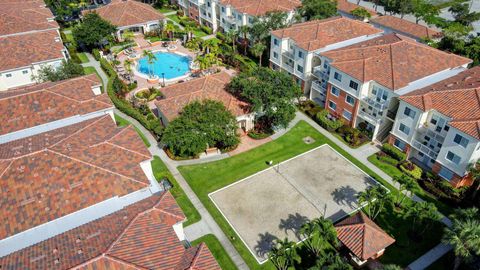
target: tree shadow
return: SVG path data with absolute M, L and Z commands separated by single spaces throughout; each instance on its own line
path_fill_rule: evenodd
M 336 188 L 331 194 L 333 198 L 334 202 L 335 202 L 340 205 L 346 205 L 350 207 L 351 208 L 355 208 L 357 199 L 356 200 L 357 191 L 354 189 L 349 185 L 345 186 L 343 186 L 339 188 Z
M 298 239 L 301 239 L 299 231 L 302 225 L 308 222 L 309 222 L 309 218 L 298 213 L 294 214 L 289 214 L 287 219 L 281 219 L 279 226 L 280 229 L 284 230 L 285 233 L 289 233 L 287 232 L 289 231 L 293 232 Z
M 274 245 L 274 241 L 279 239 L 277 237 L 273 235 L 268 232 L 263 233 L 265 234 L 259 234 L 259 240 L 258 240 L 256 245 L 254 248 L 256 253 L 258 257 L 264 258 L 272 248 Z

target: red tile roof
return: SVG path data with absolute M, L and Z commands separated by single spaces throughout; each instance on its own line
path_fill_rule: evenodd
M 460 73 L 457 75 L 418 90 L 409 93 L 401 97 L 402 100 L 424 111 L 435 110 L 452 119 L 449 123 L 449 125 L 479 140 L 480 140 L 480 66 L 478 66 Z
M 341 221 L 335 225 L 337 231 L 338 239 L 352 252 L 359 258 L 362 260 L 367 260 L 395 242 L 395 240 L 386 233 L 363 213 L 360 211 L 353 215 Z
M 0 144 L 0 189 L 4 192 L 0 202 L 0 216 L 4 217 L 4 221 L 0 226 L 0 240 L 116 196 L 122 196 L 147 187 L 150 183 L 140 166 L 140 162 L 150 159 L 151 156 L 133 127 L 117 128 L 114 122 L 109 115 L 100 117 L 11 142 Z
M 2 135 L 69 117 L 86 114 L 111 108 L 114 108 L 109 99 L 104 97 L 107 94 L 95 95 L 92 90 L 92 87 L 102 85 L 95 74 L 88 75 L 67 80 L 56 82 L 49 82 L 31 86 L 0 92 L 0 114 L 6 119 L 0 127 L 0 135 Z
M 260 16 L 264 15 L 269 12 L 279 11 L 283 12 L 287 12 L 292 11 L 301 6 L 301 1 L 297 0 L 220 0 L 221 5 L 229 5 L 233 7 L 236 11 L 241 13 L 245 13 L 251 16 Z
M 177 117 L 183 108 L 185 106 L 192 101 L 209 99 L 222 102 L 234 115 L 239 116 L 249 113 L 250 109 L 249 105 L 245 102 L 241 101 L 227 91 L 225 88 L 231 80 L 231 76 L 225 72 L 221 72 L 215 74 L 162 88 L 162 92 L 166 98 L 155 102 L 157 107 L 169 121 L 170 121 Z
M 406 37 L 396 34 L 389 34 L 383 36 L 342 48 L 321 53 L 321 54 L 332 60 L 331 65 L 340 70 L 361 81 L 365 82 L 373 80 L 382 85 L 390 89 L 395 90 L 405 87 L 410 83 L 436 73 L 471 63 L 470 59 L 445 52 L 435 49 Z
M 337 0 L 337 8 L 338 10 L 346 13 L 351 14 L 352 11 L 358 8 L 362 8 L 368 11 L 372 17 L 376 16 L 377 14 L 378 13 L 374 10 L 367 8 L 361 6 L 350 2 L 347 0 Z
M 14 2 L 0 1 L 0 36 L 13 34 L 34 31 L 40 31 L 50 29 L 58 29 L 59 27 L 58 23 L 53 20 L 54 16 L 51 11 L 47 8 L 43 2 L 33 2 L 21 1 Z
M 142 3 L 137 1 L 129 0 L 113 0 L 111 3 L 101 7 L 93 10 L 103 18 L 109 21 L 113 24 L 117 26 L 129 26 L 134 25 L 141 24 L 152 21 L 157 21 L 165 19 L 165 16 L 150 5 Z M 82 13 L 85 14 L 93 11 L 87 11 L 87 10 Z
M 330 19 L 317 20 L 295 24 L 287 28 L 277 30 L 272 32 L 272 35 L 281 38 L 289 38 L 293 40 L 297 46 L 308 51 L 313 51 L 340 42 L 367 35 L 370 35 L 382 33 L 382 30 L 376 28 L 369 24 L 360 21 L 342 17 L 328 18 Z
M 28 67 L 34 63 L 64 59 L 63 51 L 64 47 L 60 37 L 59 36 L 57 30 L 47 30 L 49 31 L 36 32 L 25 34 L 0 37 L 0 71 L 4 71 L 24 67 Z
M 126 270 L 149 269 L 165 269 L 174 270 L 178 269 L 219 270 L 220 268 L 206 246 L 202 244 L 196 247 L 185 249 L 177 237 L 172 225 L 185 219 L 184 215 L 178 217 L 178 212 L 172 214 L 168 209 L 179 208 L 171 194 L 167 192 L 154 195 L 111 214 L 68 231 L 29 247 L 0 258 L 0 265 L 2 269 L 67 269 L 72 268 L 85 270 L 120 269 Z
M 405 34 L 410 35 L 416 38 L 422 39 L 423 38 L 428 38 L 433 39 L 442 37 L 442 33 L 435 30 L 422 25 L 418 24 L 393 16 L 385 15 L 386 16 L 381 16 L 370 20 L 371 22 L 382 26 L 387 27 L 395 31 L 397 31 L 401 34 Z

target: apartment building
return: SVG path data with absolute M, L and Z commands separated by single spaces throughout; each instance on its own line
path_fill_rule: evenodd
M 317 92 L 324 93 L 328 79 L 327 75 L 321 72 L 321 53 L 351 45 L 360 42 L 379 37 L 383 31 L 365 23 L 352 19 L 341 17 L 336 17 L 322 20 L 317 20 L 295 24 L 290 27 L 273 31 L 271 35 L 270 66 L 275 70 L 281 70 L 290 73 L 308 96 L 311 88 L 317 89 Z M 325 95 L 312 94 L 311 98 L 324 106 L 325 100 Z
M 405 95 L 415 90 L 432 84 L 460 73 L 466 69 L 471 60 L 466 58 L 438 50 L 417 42 L 412 39 L 396 34 L 389 34 L 341 48 L 320 53 L 320 58 L 317 73 L 323 74 L 328 78 L 326 88 L 319 88 L 311 87 L 310 98 L 315 101 L 325 95 L 325 106 L 332 116 L 343 120 L 352 127 L 363 127 L 372 132 L 374 140 L 383 141 L 388 135 L 393 125 L 399 104 L 398 97 Z
M 242 26 L 247 26 L 252 24 L 255 17 L 263 16 L 269 12 L 278 11 L 287 13 L 289 21 L 293 19 L 297 8 L 301 6 L 301 0 L 211 0 L 176 0 L 175 3 L 184 11 L 186 15 L 200 23 L 201 25 L 205 25 L 211 28 L 215 31 L 222 30 L 222 31 L 237 30 Z
M 399 109 L 388 141 L 408 154 L 408 158 L 423 166 L 428 168 L 457 187 L 471 184 L 471 179 L 467 175 L 468 165 L 476 162 L 480 157 L 480 67 L 474 67 L 449 78 L 407 94 L 400 97 Z
M 165 265 L 165 269 L 173 269 L 192 260 L 200 250 L 186 249 L 180 241 L 184 241 L 183 224 L 185 217 L 173 198 L 155 179 L 151 164 L 152 156 L 132 126 L 117 127 L 113 115 L 113 105 L 107 95 L 100 91 L 101 83 L 95 74 L 57 82 L 49 82 L 0 92 L 0 112 L 4 120 L 0 128 L 0 178 L 3 194 L 0 203 L 0 215 L 5 219 L 0 228 L 0 269 L 69 269 L 78 267 L 111 269 L 113 264 L 139 266 L 131 269 L 150 269 Z M 198 247 L 204 254 L 197 260 L 206 260 L 206 269 L 220 269 L 206 247 Z
M 59 33 L 59 26 L 54 20 L 54 16 L 42 1 L 2 1 L 0 7 L 0 91 L 10 88 L 17 87 L 34 83 L 31 76 L 36 74 L 43 65 L 59 66 L 62 60 L 67 59 L 67 52 L 63 45 Z

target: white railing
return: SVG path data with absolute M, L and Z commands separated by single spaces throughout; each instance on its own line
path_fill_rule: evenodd
M 412 146 L 416 149 L 420 151 L 428 156 L 433 159 L 436 159 L 438 155 L 438 152 L 435 151 L 422 143 L 416 139 L 414 139 L 413 142 Z
M 319 91 L 320 92 L 324 93 L 326 90 L 327 83 L 326 82 L 322 83 L 321 81 L 317 80 L 313 81 L 312 82 L 312 88 L 314 88 L 314 89 Z
M 375 125 L 381 122 L 381 118 L 379 117 L 377 118 L 373 116 L 368 113 L 361 110 L 360 109 L 358 115 L 364 119 Z

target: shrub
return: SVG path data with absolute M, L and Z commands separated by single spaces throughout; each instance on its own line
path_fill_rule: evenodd
M 210 35 L 211 34 L 213 33 L 213 30 L 210 28 L 206 26 L 203 25 L 200 27 L 202 31 Z
M 361 133 L 360 130 L 351 127 L 347 125 L 344 125 L 338 129 L 337 132 L 343 137 L 345 141 L 351 145 L 358 145 L 360 142 L 360 137 Z
M 177 11 L 177 16 L 182 17 L 185 15 L 184 11 L 180 9 Z
M 253 139 L 258 140 L 266 138 L 270 136 L 270 134 L 264 132 L 253 130 L 248 132 L 248 136 Z
M 344 123 L 340 120 L 336 119 L 337 120 L 331 120 L 328 118 L 329 112 L 326 110 L 322 110 L 322 111 L 316 114 L 315 119 L 322 127 L 330 131 L 334 131 L 341 127 Z
M 128 84 L 128 91 L 131 91 L 137 87 L 137 83 L 133 82 L 133 83 Z
M 103 58 L 101 58 L 99 62 L 101 67 L 109 77 L 114 76 L 116 76 L 116 72 L 107 60 Z
M 421 179 L 422 175 L 422 169 L 416 165 L 409 161 L 404 161 L 406 162 L 401 163 L 399 167 L 405 174 L 417 180 Z
M 396 167 L 397 166 L 398 166 L 399 161 L 395 159 L 388 155 L 383 152 L 379 152 L 378 154 L 377 152 L 377 159 L 382 162 Z
M 219 32 L 216 33 L 216 38 L 221 39 L 219 40 L 225 41 L 225 35 L 223 33 Z
M 382 146 L 382 151 L 389 155 L 395 159 L 399 161 L 402 161 L 406 159 L 406 154 L 392 145 L 388 144 L 389 143 L 384 143 Z
M 93 49 L 92 53 L 95 60 L 100 61 L 100 57 L 101 59 L 100 53 L 98 49 Z

